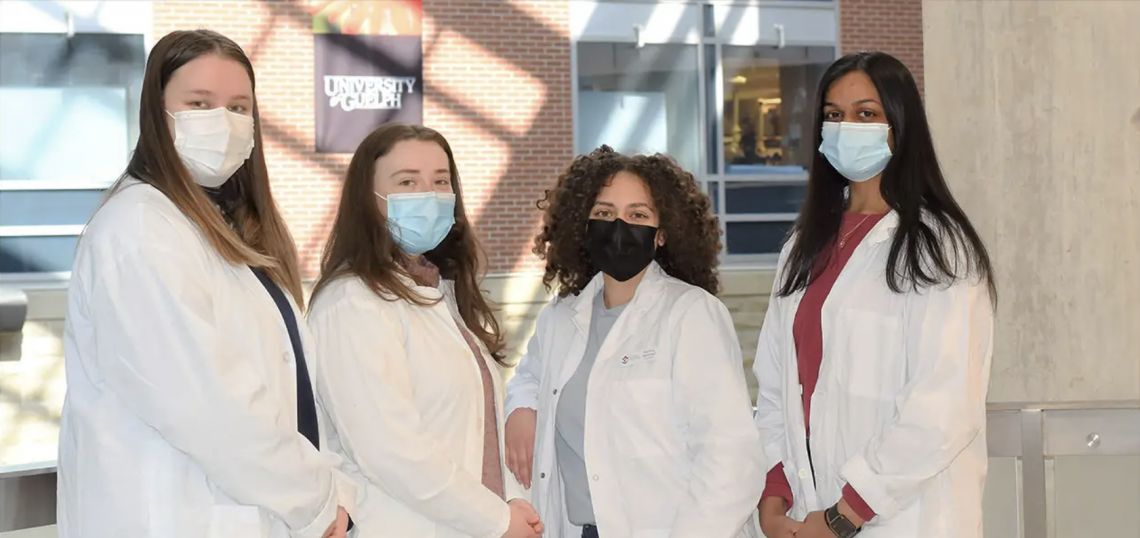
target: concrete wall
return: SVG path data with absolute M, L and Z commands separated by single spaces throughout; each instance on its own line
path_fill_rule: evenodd
M 1133 0 L 1068 0 L 1046 1 L 996 0 L 926 0 L 924 4 L 925 29 L 926 100 L 939 155 L 953 189 L 985 239 L 995 262 L 1000 294 L 990 401 L 1062 401 L 1140 399 L 1140 204 L 1140 12 L 1140 2 Z
M 955 193 L 988 244 L 995 266 L 1000 291 L 990 402 L 1140 400 L 1140 194 L 1140 3 L 1133 0 L 925 0 L 923 4 L 925 48 L 925 100 L 942 164 Z M 1132 454 L 1054 457 L 1045 461 L 1045 525 L 1027 529 L 1018 525 L 1018 515 L 1038 512 L 1039 506 L 1018 504 L 1020 462 L 1012 458 L 992 458 L 987 490 L 986 536 L 1001 538 L 1073 538 L 1139 535 L 1140 519 L 1134 508 L 1140 497 L 1140 455 Z M 1078 444 L 1104 426 L 1093 421 L 1074 434 Z M 1118 429 L 1111 434 L 1118 440 L 1134 435 Z

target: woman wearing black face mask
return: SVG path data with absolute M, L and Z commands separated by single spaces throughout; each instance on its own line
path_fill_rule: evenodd
M 749 526 L 764 469 L 745 382 L 739 345 L 727 308 L 716 298 L 719 227 L 695 179 L 667 156 L 622 156 L 606 146 L 577 158 L 539 205 L 546 210 L 543 229 L 536 239 L 535 253 L 546 260 L 544 283 L 557 295 L 539 316 L 535 333 L 508 389 L 506 437 L 508 467 L 531 492 L 531 500 L 546 525 L 545 537 L 648 536 L 731 538 Z

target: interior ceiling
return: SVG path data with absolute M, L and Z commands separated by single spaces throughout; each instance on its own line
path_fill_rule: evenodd
M 726 100 L 732 100 L 736 94 L 745 94 L 758 98 L 771 99 L 780 97 L 779 69 L 774 67 L 752 67 L 737 71 L 725 73 L 725 89 L 724 94 Z M 739 76 L 745 79 L 744 83 L 734 82 L 734 78 Z

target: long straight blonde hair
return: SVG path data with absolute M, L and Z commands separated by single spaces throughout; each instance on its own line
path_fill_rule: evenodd
M 204 55 L 214 54 L 241 63 L 249 75 L 252 87 L 256 87 L 252 63 L 239 45 L 219 33 L 207 30 L 174 31 L 159 40 L 154 46 L 147 60 L 141 92 L 139 138 L 131 159 L 123 175 L 110 190 L 108 198 L 115 195 L 131 178 L 147 183 L 162 192 L 198 227 L 215 250 L 229 263 L 264 268 L 276 283 L 286 289 L 303 309 L 303 296 L 296 248 L 287 226 L 272 197 L 264 155 L 259 111 L 255 95 L 252 112 L 255 126 L 255 146 L 249 158 L 221 188 L 225 199 L 232 201 L 228 211 L 232 220 L 232 227 L 208 195 L 192 179 L 174 147 L 173 136 L 167 122 L 164 91 L 173 73 L 188 62 Z

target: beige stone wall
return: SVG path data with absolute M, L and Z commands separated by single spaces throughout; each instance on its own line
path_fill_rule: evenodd
M 58 422 L 66 388 L 62 355 L 63 314 L 65 310 L 65 292 L 61 290 L 29 292 L 29 319 L 22 334 L 0 334 L 0 466 L 54 460 L 58 435 Z M 484 284 L 492 299 L 502 306 L 501 319 L 508 336 L 510 361 L 517 360 L 524 351 L 539 311 L 550 301 L 538 276 L 528 275 L 490 276 Z M 755 382 L 750 369 L 772 279 L 771 271 L 727 269 L 723 272 L 724 301 L 732 313 L 743 350 L 747 379 L 754 392 Z
M 1137 0 L 926 0 L 923 5 L 925 26 L 926 102 L 934 137 L 948 181 L 985 240 L 993 257 L 1000 291 L 990 397 L 991 402 L 1113 400 L 1140 400 L 1140 207 L 1140 11 Z

